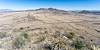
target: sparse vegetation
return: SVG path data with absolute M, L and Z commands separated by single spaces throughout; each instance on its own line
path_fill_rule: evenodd
M 2 38 L 7 37 L 7 36 L 6 32 L 0 32 L 0 38 Z
M 76 35 L 74 34 L 76 33 L 70 32 L 64 36 L 68 37 L 66 38 L 72 39 L 74 39 L 72 38 Z
M 46 37 L 42 36 L 39 36 L 35 42 L 33 43 L 38 43 L 44 41 Z
M 23 32 L 21 36 L 22 36 L 26 39 L 28 39 L 29 35 L 28 36 L 27 32 Z
M 52 11 L 51 11 L 52 9 L 50 8 L 49 12 L 48 9 L 44 11 L 45 10 L 40 11 L 42 10 L 34 11 L 24 11 L 23 13 L 23 11 L 7 13 L 6 14 L 4 13 L 2 14 L 0 19 L 3 19 L 1 20 L 0 20 L 1 22 L 0 27 L 1 25 L 0 30 L 0 50 L 83 50 L 81 49 L 86 50 L 92 50 L 97 47 L 99 47 L 96 45 L 100 45 L 97 43 L 100 43 L 99 41 L 100 37 L 100 31 L 98 25 L 99 27 L 100 23 L 96 23 L 99 22 L 99 17 L 97 17 L 94 15 L 90 16 L 92 15 L 78 14 L 79 13 L 75 14 L 70 12 L 64 12 L 57 10 L 56 12 L 55 9 Z M 94 44 L 92 43 L 95 43 L 95 46 L 93 46 Z M 31 33 L 31 34 L 29 33 L 30 31 Z M 96 18 L 94 18 L 95 16 Z M 94 27 L 91 27 L 92 26 Z
M 44 44 L 43 47 L 44 49 L 53 50 L 66 50 L 66 44 L 65 44 L 61 41 L 60 41 L 56 43 L 55 42 L 51 44 Z
M 14 43 L 14 45 L 16 48 L 20 48 L 24 46 L 25 44 L 25 39 L 21 37 L 20 37 L 16 39 Z
M 19 48 L 23 47 L 28 40 L 29 35 L 27 34 L 29 33 L 23 32 L 20 36 L 16 38 L 14 42 L 14 46 L 17 48 Z
M 74 41 L 73 42 L 72 46 L 76 48 L 74 49 L 80 50 L 84 48 L 85 46 L 86 48 L 85 44 L 86 46 L 85 42 L 78 38 Z
M 56 50 L 63 49 L 61 50 L 66 50 L 66 43 L 64 41 L 60 41 L 58 42 L 53 44 L 53 50 L 58 49 Z
M 75 36 L 75 33 L 73 32 L 68 33 L 73 36 Z

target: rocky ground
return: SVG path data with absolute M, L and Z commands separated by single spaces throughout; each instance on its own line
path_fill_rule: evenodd
M 35 11 L 28 11 L 16 12 L 0 13 L 0 50 L 100 50 L 100 20 L 100 15 L 84 14 L 75 13 L 69 12 L 47 10 L 39 10 Z

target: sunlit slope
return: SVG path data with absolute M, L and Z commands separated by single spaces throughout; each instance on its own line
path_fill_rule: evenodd
M 64 36 L 62 36 L 71 32 L 73 32 L 75 35 L 76 36 L 72 38 L 75 39 L 76 37 L 80 37 L 80 38 L 84 39 L 85 42 L 88 42 L 95 43 L 96 46 L 100 45 L 100 17 L 99 15 L 85 14 L 80 14 L 69 12 L 65 12 L 59 11 L 59 12 L 47 10 L 39 10 L 37 11 L 30 11 L 16 12 L 4 13 L 0 14 L 0 30 L 1 34 L 0 36 L 1 40 L 0 38 L 0 43 L 2 47 L 0 48 L 1 50 L 5 49 L 4 50 L 8 49 L 13 50 L 17 48 L 17 49 L 28 50 L 26 49 L 30 50 L 35 49 L 35 50 L 39 50 L 39 47 L 41 50 L 41 44 L 45 44 L 46 43 L 50 44 L 54 42 L 59 42 L 60 37 L 62 40 L 60 41 L 63 41 L 66 39 L 66 37 Z M 25 37 L 29 36 L 29 37 L 28 41 L 27 38 L 26 39 L 25 45 L 24 46 L 20 46 L 18 42 L 18 47 L 17 45 L 15 41 L 16 41 L 16 38 L 20 37 L 23 32 L 29 33 L 27 34 L 29 35 L 25 35 Z M 71 44 L 68 42 L 72 40 L 70 40 L 68 41 L 65 41 L 65 42 L 69 44 Z M 70 47 L 70 45 L 69 45 L 68 45 L 64 48 Z M 54 38 L 51 36 L 55 36 L 54 35 L 58 37 Z M 45 50 L 44 47 L 43 50 Z M 69 38 L 67 37 L 67 39 Z M 58 34 L 59 33 L 61 34 Z M 3 34 L 5 35 L 2 35 Z

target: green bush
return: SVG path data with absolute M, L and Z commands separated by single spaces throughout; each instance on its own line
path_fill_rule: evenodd
M 16 48 L 20 48 L 24 46 L 25 44 L 25 39 L 24 39 L 20 37 L 16 39 L 14 43 L 14 45 Z
M 0 38 L 2 38 L 7 37 L 7 33 L 5 32 L 0 32 Z
M 85 47 L 85 42 L 80 39 L 75 39 L 77 40 L 73 41 L 72 47 L 73 46 L 77 49 L 81 49 Z
M 29 35 L 28 36 L 27 32 L 23 32 L 21 36 L 22 36 L 26 39 L 28 39 Z
M 20 48 L 24 46 L 26 43 L 28 39 L 29 35 L 25 32 L 23 32 L 19 37 L 15 39 L 14 44 L 14 45 L 16 48 Z

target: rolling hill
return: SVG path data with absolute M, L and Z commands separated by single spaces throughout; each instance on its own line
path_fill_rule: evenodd
M 100 15 L 92 14 L 77 13 L 68 11 L 60 10 L 51 8 L 45 9 L 46 8 L 42 9 L 44 8 L 40 9 L 27 11 L 17 11 L 6 13 L 1 14 L 0 17 L 0 50 L 76 50 L 74 49 L 82 50 L 80 49 L 87 50 L 100 50 Z

